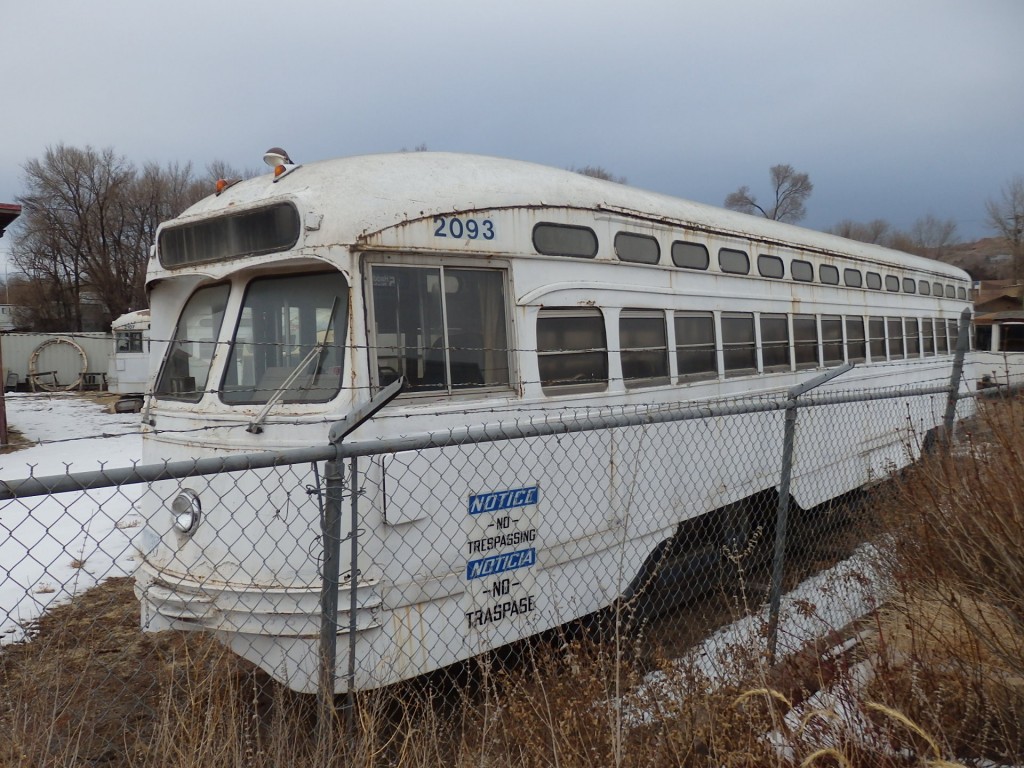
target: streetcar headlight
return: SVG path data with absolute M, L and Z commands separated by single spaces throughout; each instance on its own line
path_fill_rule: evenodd
M 174 526 L 179 532 L 191 534 L 199 522 L 201 514 L 201 504 L 198 494 L 190 489 L 183 489 L 174 499 L 171 504 Z

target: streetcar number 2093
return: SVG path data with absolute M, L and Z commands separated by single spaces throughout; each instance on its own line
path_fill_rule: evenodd
M 495 239 L 495 228 L 492 220 L 468 218 L 436 216 L 433 220 L 435 228 L 434 233 L 435 237 L 473 240 L 478 239 L 491 240 Z

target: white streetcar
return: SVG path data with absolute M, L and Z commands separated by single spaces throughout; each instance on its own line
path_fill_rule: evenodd
M 106 378 L 108 391 L 121 396 L 115 404 L 115 409 L 119 412 L 140 411 L 143 404 L 144 395 L 149 385 L 151 356 L 149 346 L 150 310 L 144 309 L 123 314 L 112 322 L 113 345 L 109 358 Z
M 407 390 L 349 437 L 357 441 L 548 417 L 564 409 L 658 408 L 673 403 L 778 394 L 846 361 L 858 364 L 833 384 L 851 390 L 949 381 L 959 317 L 968 303 L 969 275 L 943 263 L 537 165 L 486 157 L 424 152 L 356 157 L 296 165 L 282 152 L 271 152 L 275 173 L 226 186 L 161 227 L 148 275 L 154 355 L 161 360 L 144 416 L 146 462 L 325 444 L 328 428 L 401 376 Z M 689 444 L 672 446 L 657 464 L 637 460 L 641 440 L 670 438 L 666 425 L 528 439 L 528 451 L 495 443 L 472 448 L 472 466 L 462 467 L 435 449 L 366 462 L 358 572 L 341 588 L 341 634 L 356 627 L 354 688 L 370 688 L 430 671 L 609 606 L 630 588 L 650 554 L 677 535 L 682 525 L 756 495 L 776 492 L 781 414 L 743 415 L 733 438 L 705 430 Z M 232 477 L 190 482 L 145 513 L 137 581 L 145 628 L 206 628 L 297 691 L 317 689 L 320 509 L 298 473 L 287 482 L 235 487 Z M 944 400 L 897 434 L 889 423 L 844 422 L 813 450 L 797 450 L 792 497 L 806 510 L 909 462 L 907 447 L 941 422 Z M 668 489 L 656 495 L 636 494 L 647 485 Z M 358 617 L 346 614 L 355 588 Z

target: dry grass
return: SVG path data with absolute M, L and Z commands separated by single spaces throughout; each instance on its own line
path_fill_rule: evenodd
M 868 693 L 897 709 L 941 741 L 945 754 L 1018 763 L 1024 754 L 1024 403 L 1016 399 L 986 403 L 978 417 L 952 449 L 924 459 L 893 491 L 884 508 L 899 544 L 893 564 L 899 594 L 879 615 L 875 657 L 878 669 Z
M 483 658 L 451 675 L 439 674 L 359 696 L 354 711 L 319 724 L 313 698 L 292 694 L 203 635 L 141 634 L 137 627 L 137 606 L 128 580 L 112 580 L 42 617 L 30 642 L 0 652 L 0 764 L 46 766 L 99 765 L 165 768 L 200 766 L 358 766 L 575 768 L 585 766 L 940 766 L 973 759 L 1020 765 L 1024 752 L 1024 407 L 1017 401 L 988 404 L 970 432 L 950 452 L 929 456 L 858 506 L 856 519 L 897 546 L 891 564 L 897 594 L 886 606 L 858 627 L 846 628 L 770 668 L 757 648 L 729 649 L 730 682 L 712 684 L 697 667 L 659 654 L 646 637 L 620 637 L 617 642 L 555 638 L 523 645 L 516 665 Z M 840 557 L 859 537 L 847 528 L 831 543 Z M 855 632 L 863 640 L 840 653 L 829 650 Z M 744 602 L 735 594 L 714 596 L 709 604 Z M 830 559 L 825 549 L 805 554 L 806 561 Z

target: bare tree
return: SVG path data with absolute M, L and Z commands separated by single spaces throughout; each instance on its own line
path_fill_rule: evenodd
M 48 148 L 42 158 L 28 161 L 23 168 L 26 193 L 17 199 L 24 209 L 12 247 L 13 261 L 34 285 L 23 294 L 33 299 L 27 324 L 37 328 L 59 326 L 58 330 L 84 330 L 106 325 L 122 313 L 145 306 L 144 279 L 150 249 L 158 222 L 175 215 L 203 194 L 193 180 L 190 167 L 146 165 L 141 172 L 111 149 L 98 150 L 60 145 Z M 102 308 L 102 316 L 91 323 L 83 314 L 84 299 Z
M 956 223 L 952 218 L 941 220 L 929 214 L 916 220 L 911 229 L 909 235 L 912 246 L 910 252 L 938 260 L 943 260 L 948 255 L 949 247 L 959 242 Z
M 568 170 L 590 177 L 621 184 L 627 184 L 627 179 L 623 176 L 617 176 L 600 166 L 595 166 L 587 165 L 581 168 L 570 167 Z
M 813 191 L 813 185 L 807 173 L 799 173 L 790 164 L 781 164 L 770 167 L 770 176 L 774 201 L 767 207 L 760 205 L 747 186 L 743 186 L 726 197 L 724 204 L 728 209 L 750 214 L 759 214 L 769 219 L 792 223 L 800 222 L 806 215 L 805 203 Z
M 1006 240 L 1011 252 L 1012 276 L 1015 282 L 1020 284 L 1024 267 L 1024 208 L 1024 175 L 1018 175 L 1005 185 L 1001 192 L 1001 199 L 997 200 L 989 199 L 986 204 L 989 226 Z M 1024 287 L 1022 287 L 1022 300 L 1024 300 Z
M 828 230 L 832 234 L 861 242 L 876 244 L 887 244 L 892 231 L 890 223 L 883 219 L 876 219 L 866 223 L 858 222 L 846 218 Z

